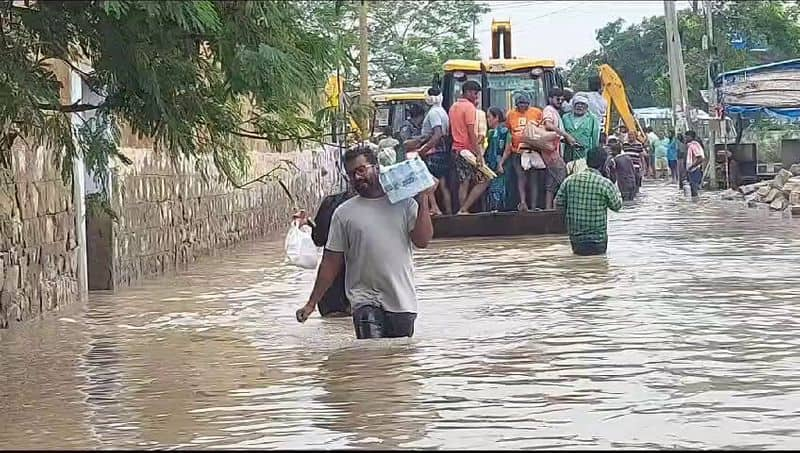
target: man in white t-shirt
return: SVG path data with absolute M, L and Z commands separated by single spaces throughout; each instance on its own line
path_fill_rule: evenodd
M 391 204 L 379 182 L 377 157 L 368 145 L 356 145 L 348 150 L 344 157 L 346 173 L 350 183 L 358 194 L 340 205 L 333 214 L 328 239 L 312 293 L 307 303 L 295 313 L 299 322 L 304 322 L 314 310 L 343 267 L 345 268 L 345 292 L 351 304 L 356 337 L 360 339 L 371 338 L 412 337 L 418 309 L 413 272 L 412 247 L 426 248 L 433 236 L 433 229 L 428 201 L 429 190 L 418 195 L 416 199 L 407 199 Z
M 422 123 L 422 146 L 417 150 L 431 173 L 438 181 L 429 199 L 433 215 L 441 215 L 443 211 L 439 207 L 435 195 L 437 188 L 443 201 L 444 213 L 451 214 L 452 206 L 449 187 L 447 179 L 450 172 L 450 156 L 446 141 L 449 133 L 449 117 L 447 111 L 442 107 L 443 97 L 438 88 L 429 88 L 426 102 L 430 107 Z
M 685 140 L 687 144 L 686 165 L 687 175 L 690 185 L 692 198 L 698 197 L 698 193 L 702 184 L 703 174 L 703 165 L 705 161 L 705 155 L 703 147 L 699 142 L 695 131 L 689 130 L 684 133 Z
M 647 126 L 644 131 L 646 135 L 648 143 L 648 167 L 647 171 L 650 177 L 655 177 L 655 168 L 656 164 L 655 160 L 656 148 L 661 140 L 656 133 L 651 127 Z

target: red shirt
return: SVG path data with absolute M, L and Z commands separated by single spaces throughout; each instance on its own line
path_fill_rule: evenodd
M 473 151 L 475 146 L 471 141 L 469 135 L 469 130 L 475 128 L 477 110 L 474 104 L 465 98 L 461 98 L 449 108 L 449 124 L 452 137 L 452 150 L 457 153 L 461 150 L 468 150 Z

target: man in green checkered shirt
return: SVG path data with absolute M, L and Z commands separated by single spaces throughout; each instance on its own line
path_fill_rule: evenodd
M 556 196 L 556 207 L 564 213 L 573 251 L 577 255 L 598 255 L 605 254 L 607 247 L 607 208 L 617 212 L 622 208 L 622 198 L 617 186 L 608 179 L 601 175 L 600 171 L 606 163 L 607 153 L 601 148 L 596 147 L 588 152 L 587 157 L 588 169 L 571 175 L 563 182 Z

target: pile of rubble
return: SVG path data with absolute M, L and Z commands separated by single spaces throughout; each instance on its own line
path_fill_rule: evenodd
M 722 194 L 723 199 L 731 200 L 744 199 L 749 207 L 756 207 L 761 204 L 767 204 L 771 210 L 782 211 L 788 208 L 800 209 L 800 164 L 795 164 L 788 170 L 782 169 L 772 181 L 764 181 L 740 187 L 738 191 L 730 189 Z

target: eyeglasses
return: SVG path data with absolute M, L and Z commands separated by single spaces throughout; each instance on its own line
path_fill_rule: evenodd
M 375 166 L 374 164 L 365 164 L 355 168 L 351 171 L 346 171 L 346 176 L 350 179 L 357 175 L 362 177 L 367 175 L 369 169 Z

